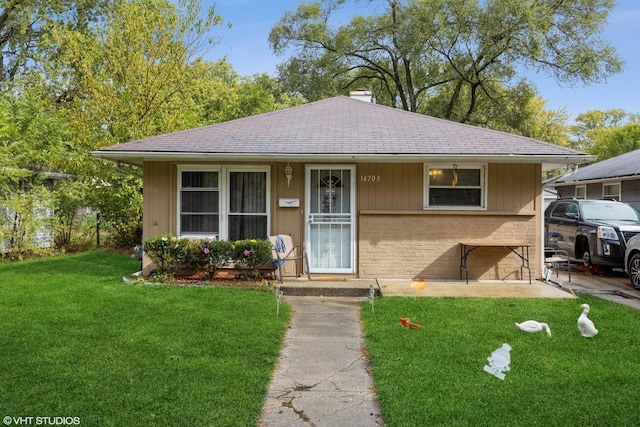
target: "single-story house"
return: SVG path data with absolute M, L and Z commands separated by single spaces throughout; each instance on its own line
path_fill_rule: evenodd
M 548 185 L 556 188 L 558 196 L 562 198 L 595 199 L 613 199 L 625 202 L 640 209 L 640 150 L 636 150 L 592 164 L 578 169 L 569 174 L 563 176 Z
M 512 134 L 480 128 L 378 105 L 359 92 L 359 99 L 339 96 L 269 113 L 124 143 L 92 152 L 96 157 L 143 166 L 144 203 L 143 224 L 144 239 L 168 232 L 178 236 L 227 239 L 264 238 L 270 235 L 291 234 L 295 244 L 307 248 L 311 274 L 367 278 L 417 278 L 447 280 L 461 278 L 462 241 L 520 241 L 529 242 L 531 274 L 540 278 L 543 199 L 542 180 L 543 170 L 592 161 L 593 157 L 576 150 Z M 469 279 L 523 280 L 521 260 L 505 247 L 482 247 L 466 259 Z M 146 258 L 142 263 L 147 272 L 152 267 Z

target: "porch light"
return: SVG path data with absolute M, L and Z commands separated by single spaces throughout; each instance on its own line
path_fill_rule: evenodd
M 292 168 L 288 162 L 284 170 L 287 181 L 287 185 L 288 187 L 290 186 L 290 182 L 292 178 Z

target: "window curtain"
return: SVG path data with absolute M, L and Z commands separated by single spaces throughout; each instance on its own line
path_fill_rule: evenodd
M 229 225 L 228 234 L 230 240 L 235 240 L 257 238 L 267 238 L 267 214 L 266 210 L 267 202 L 266 172 L 230 172 L 229 177 Z

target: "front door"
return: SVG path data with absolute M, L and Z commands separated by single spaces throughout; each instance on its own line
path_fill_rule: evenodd
M 329 165 L 331 166 L 307 166 L 306 173 L 306 203 L 307 221 L 306 226 L 307 246 L 311 273 L 354 273 L 355 253 L 354 243 L 355 229 L 355 166 Z

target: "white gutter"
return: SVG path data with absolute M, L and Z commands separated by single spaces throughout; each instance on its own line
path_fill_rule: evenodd
M 157 152 L 107 151 L 94 151 L 90 153 L 95 157 L 115 161 L 119 161 L 141 165 L 146 161 L 168 161 L 191 162 L 224 161 L 285 161 L 308 162 L 326 161 L 353 162 L 390 163 L 401 161 L 399 160 L 418 162 L 452 162 L 466 159 L 491 163 L 541 163 L 549 166 L 554 165 L 580 164 L 594 160 L 596 156 L 566 155 L 517 155 L 513 154 L 499 155 L 460 154 L 456 155 L 446 154 L 347 154 L 301 153 L 276 154 L 272 153 L 211 153 Z

